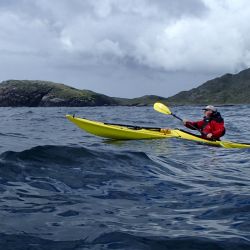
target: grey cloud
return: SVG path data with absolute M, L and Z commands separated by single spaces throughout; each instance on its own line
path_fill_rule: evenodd
M 155 75 L 154 81 L 163 83 L 165 78 L 166 85 L 171 82 L 166 78 L 171 74 L 188 75 L 189 80 L 191 74 L 200 75 L 199 79 L 226 72 L 233 72 L 250 65 L 250 52 L 249 27 L 248 22 L 250 11 L 248 1 L 223 1 L 202 0 L 154 0 L 70 0 L 1 0 L 0 5 L 0 55 L 8 66 L 12 69 L 13 75 L 40 78 L 44 76 L 56 79 L 69 79 L 69 75 L 72 74 L 71 79 L 86 79 L 90 82 L 113 81 L 124 81 L 151 83 L 150 75 Z M 6 70 L 1 77 L 7 78 L 11 74 L 11 70 Z M 32 69 L 39 77 L 26 70 L 26 68 Z M 119 74 L 111 74 L 113 70 L 119 71 Z M 104 76 L 111 79 L 105 79 L 96 75 Z M 177 80 L 178 76 L 169 78 Z M 134 80 L 129 79 L 129 73 Z M 39 67 L 42 71 L 39 76 Z M 21 66 L 21 62 L 27 64 Z M 194 82 L 198 82 L 197 78 Z
M 180 15 L 197 13 L 198 9 L 200 14 L 205 9 L 203 3 L 197 0 L 181 1 L 154 1 L 144 0 L 130 1 L 118 0 L 89 1 L 91 0 L 81 1 L 78 0 L 70 1 L 63 0 L 59 1 L 20 0 L 18 1 L 11 0 L 9 1 L 1 1 L 0 6 L 0 11 L 5 14 L 6 20 L 2 20 L 0 26 L 9 26 L 10 40 L 13 35 L 16 40 L 25 36 L 30 47 L 33 39 L 27 39 L 35 33 L 38 38 L 40 32 L 40 43 L 36 40 L 33 45 L 38 49 L 43 49 L 43 44 L 47 38 L 52 41 L 51 52 L 55 50 L 65 49 L 72 52 L 77 52 L 92 51 L 93 55 L 101 53 L 103 54 L 106 50 L 108 54 L 112 52 L 117 55 L 132 56 L 134 45 L 134 41 L 138 37 L 143 36 L 146 32 L 146 36 L 157 35 L 173 18 L 177 18 Z M 56 48 L 52 47 L 56 39 L 61 45 L 56 44 Z M 6 13 L 10 14 L 7 17 Z

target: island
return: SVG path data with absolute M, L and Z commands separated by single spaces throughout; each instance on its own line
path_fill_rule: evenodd
M 183 91 L 173 96 L 167 98 L 165 97 L 154 95 L 148 95 L 132 99 L 124 98 L 112 97 L 91 91 L 92 90 L 80 90 L 61 83 L 56 83 L 48 81 L 28 80 L 8 80 L 0 83 L 0 107 L 58 107 L 62 106 L 73 107 L 96 106 L 144 106 L 151 105 L 156 102 L 160 102 L 171 105 L 187 105 L 208 104 L 208 103 L 216 105 L 235 104 L 250 104 L 250 69 L 246 69 L 236 74 L 226 74 L 222 76 L 206 82 L 196 88 L 187 91 Z

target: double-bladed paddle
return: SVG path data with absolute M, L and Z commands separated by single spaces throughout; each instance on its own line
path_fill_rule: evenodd
M 154 104 L 154 109 L 159 112 L 167 115 L 171 115 L 176 118 L 183 122 L 184 120 L 179 117 L 170 111 L 170 110 L 166 105 L 157 102 L 157 103 Z M 228 141 L 219 141 L 217 140 L 220 144 L 222 147 L 227 148 L 249 148 L 250 146 L 249 144 L 245 144 L 232 142 Z M 193 126 L 192 127 L 200 132 L 202 132 L 199 129 Z
M 161 103 L 158 102 L 154 104 L 154 109 L 159 112 L 164 114 L 171 115 L 176 118 L 183 122 L 184 122 L 184 120 L 173 113 L 171 112 L 169 108 L 165 105 Z M 193 127 L 190 123 L 190 126 L 196 130 L 197 130 L 201 133 L 202 133 L 201 130 L 194 126 Z
M 173 113 L 172 113 L 168 107 L 161 103 L 158 103 L 158 102 L 154 104 L 154 109 L 159 112 L 164 114 L 171 115 L 176 118 L 183 122 L 183 119 L 182 119 Z

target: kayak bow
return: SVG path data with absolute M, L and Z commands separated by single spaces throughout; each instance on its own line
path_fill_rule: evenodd
M 129 140 L 152 139 L 159 139 L 174 138 L 178 138 L 205 144 L 227 148 L 250 148 L 250 144 L 228 141 L 213 141 L 204 139 L 199 136 L 180 129 L 172 129 L 168 130 L 166 134 L 160 132 L 160 128 L 142 127 L 129 125 L 106 123 L 75 117 L 70 115 L 66 115 L 66 118 L 73 123 L 83 130 L 91 134 L 102 137 L 107 138 L 121 140 Z
M 127 140 L 150 139 L 157 139 L 169 137 L 160 132 L 160 128 L 159 127 L 157 132 L 157 128 L 151 128 L 141 127 L 129 125 L 125 125 L 119 124 L 119 125 L 100 122 L 71 116 L 72 115 L 66 115 L 67 118 L 76 125 L 87 132 L 101 137 L 113 139 L 123 140 Z

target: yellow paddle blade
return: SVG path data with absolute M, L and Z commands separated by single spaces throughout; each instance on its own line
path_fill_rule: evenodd
M 172 113 L 168 107 L 161 103 L 158 103 L 158 102 L 154 104 L 154 109 L 159 112 L 164 114 L 171 115 Z

